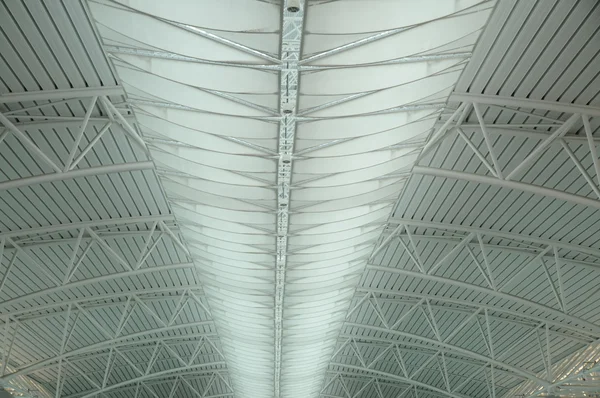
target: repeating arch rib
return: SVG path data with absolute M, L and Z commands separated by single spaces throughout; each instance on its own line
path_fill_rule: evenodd
M 399 292 L 391 290 L 372 288 L 359 288 L 356 292 L 363 293 L 374 293 L 392 296 L 411 297 L 423 299 L 434 300 L 477 308 L 481 308 L 505 314 L 509 314 L 522 319 L 527 319 L 542 324 L 548 324 L 577 333 L 583 333 L 590 337 L 588 342 L 600 338 L 600 332 L 591 333 L 587 331 L 583 331 L 578 326 L 531 314 L 528 314 L 510 309 L 495 306 L 487 304 L 477 303 L 467 300 L 463 300 L 455 298 L 439 296 L 431 293 L 408 292 Z M 572 338 L 572 336 L 565 333 L 565 337 Z
M 389 224 L 394 225 L 405 225 L 417 227 L 429 228 L 452 231 L 458 231 L 467 233 L 471 233 L 509 239 L 518 241 L 529 242 L 547 246 L 553 246 L 587 254 L 595 257 L 600 258 L 600 250 L 587 246 L 573 244 L 565 242 L 528 235 L 524 235 L 516 233 L 503 231 L 463 225 L 430 221 L 419 220 L 415 219 L 398 217 L 394 217 L 390 219 Z
M 103 388 L 75 394 L 71 397 L 89 398 L 97 395 L 102 394 L 119 389 L 119 388 L 140 382 L 174 374 L 182 375 L 188 373 L 196 372 L 205 368 L 225 366 L 225 362 L 218 362 L 205 363 L 200 365 L 185 366 L 174 368 L 137 377 L 126 380 L 126 381 L 107 386 Z M 68 398 L 72 396 L 67 396 L 63 398 Z
M 540 378 L 532 373 L 503 362 L 477 353 L 469 350 L 440 341 L 415 334 L 404 332 L 391 330 L 374 326 L 347 322 L 345 325 L 349 327 L 355 327 L 388 334 L 401 337 L 405 337 L 421 341 L 433 345 L 445 348 L 452 352 L 472 358 L 501 367 L 512 372 L 535 382 L 543 386 L 547 386 L 551 383 L 546 380 Z
M 487 294 L 494 297 L 508 300 L 540 310 L 574 323 L 583 326 L 592 330 L 596 333 L 600 333 L 600 326 L 587 321 L 564 313 L 555 309 L 524 298 L 490 289 L 458 280 L 402 269 L 369 264 L 367 268 L 378 271 L 394 273 L 415 278 L 452 285 Z
M 78 230 L 85 227 L 116 226 L 121 226 L 131 224 L 136 224 L 151 223 L 157 221 L 173 221 L 174 217 L 171 215 L 154 215 L 152 216 L 141 216 L 133 217 L 113 218 L 101 220 L 85 221 L 61 224 L 57 224 L 45 226 L 23 229 L 18 229 L 0 233 L 0 238 L 10 238 L 22 236 L 47 234 L 52 233 L 71 230 Z
M 381 376 L 389 379 L 398 381 L 406 383 L 439 393 L 445 396 L 453 398 L 466 398 L 462 395 L 447 391 L 441 389 L 412 379 L 389 373 L 372 369 L 365 368 L 360 366 L 350 365 L 342 363 L 331 362 L 330 365 L 333 366 L 337 366 L 353 370 L 360 372 L 364 372 L 375 375 Z
M 517 181 L 512 181 L 490 177 L 478 174 L 421 166 L 416 166 L 412 169 L 414 174 L 428 175 L 432 176 L 463 180 L 477 183 L 493 185 L 511 189 L 519 190 L 558 199 L 593 208 L 600 209 L 600 200 L 593 199 L 579 195 L 571 194 L 570 193 L 537 185 L 525 183 Z
M 86 308 L 86 303 L 90 303 L 95 309 L 98 306 L 93 303 L 103 303 L 97 305 L 113 306 L 123 304 L 122 298 L 126 300 L 133 295 L 138 296 L 148 294 L 153 294 L 172 293 L 186 291 L 191 291 L 194 296 L 200 295 L 200 291 L 194 292 L 193 289 L 198 289 L 198 285 L 177 285 L 179 286 L 139 289 L 122 292 L 102 294 L 87 297 L 75 298 L 33 307 L 4 312 L 3 315 L 19 320 L 33 318 L 56 316 L 68 312 L 68 308 L 69 304 L 79 304 L 81 308 Z M 165 296 L 156 296 L 158 298 Z
M 62 286 L 58 286 L 38 291 L 10 299 L 0 304 L 0 308 L 3 308 L 22 303 L 32 299 L 63 291 L 74 288 L 86 286 L 108 281 L 157 272 L 173 270 L 191 268 L 195 267 L 194 263 L 179 263 L 175 264 L 168 264 L 136 269 L 134 270 L 116 273 L 80 280 L 81 281 L 72 282 Z
M 0 380 L 7 381 L 16 377 L 29 374 L 63 359 L 82 354 L 108 348 L 117 344 L 125 342 L 132 339 L 144 338 L 155 334 L 184 329 L 190 327 L 213 325 L 213 321 L 203 321 L 184 324 L 180 324 L 151 329 L 99 342 L 73 350 L 65 352 L 61 354 L 32 363 L 20 368 L 9 374 L 0 377 Z
M 479 94 L 478 86 L 489 80 L 482 92 L 508 92 L 518 71 L 527 72 L 527 82 L 513 91 L 524 98 L 529 81 L 546 98 L 584 103 L 595 87 L 588 83 L 583 96 L 574 97 L 590 71 L 578 70 L 576 82 L 559 98 L 558 93 L 573 71 L 561 64 L 583 65 L 595 62 L 547 62 L 553 69 L 509 64 L 513 61 L 544 59 L 556 45 L 554 34 L 545 46 L 537 46 L 548 31 L 564 33 L 567 19 L 582 39 L 595 19 L 582 1 L 572 5 L 535 3 L 535 12 L 518 12 L 525 2 L 478 0 L 447 2 L 420 0 L 406 13 L 406 4 L 389 1 L 382 13 L 367 0 L 353 2 L 298 0 L 247 0 L 225 10 L 219 0 L 176 3 L 112 0 L 81 1 L 54 8 L 1 0 L 3 33 L 21 44 L 2 57 L 15 81 L 34 88 L 108 84 L 107 88 L 61 89 L 0 95 L 6 117 L 0 123 L 11 130 L 0 131 L 0 163 L 9 142 L 33 157 L 20 169 L 34 172 L 0 183 L 0 204 L 42 194 L 53 200 L 71 189 L 68 185 L 92 180 L 101 194 L 62 220 L 82 220 L 114 196 L 124 200 L 91 222 L 78 222 L 34 228 L 56 215 L 50 207 L 8 224 L 17 228 L 0 233 L 1 295 L 4 326 L 3 382 L 34 374 L 43 377 L 56 397 L 87 398 L 115 393 L 139 397 L 139 386 L 151 381 L 176 380 L 212 368 L 229 373 L 238 397 L 317 397 L 328 364 L 360 377 L 384 378 L 409 387 L 396 398 L 420 394 L 461 398 L 485 395 L 486 384 L 491 398 L 525 378 L 549 390 L 557 384 L 551 368 L 554 358 L 600 337 L 597 309 L 584 308 L 582 300 L 599 295 L 595 285 L 577 299 L 576 273 L 587 290 L 600 270 L 600 249 L 579 245 L 504 232 L 393 217 L 403 211 L 393 205 L 420 181 L 434 181 L 425 190 L 430 194 L 443 183 L 434 204 L 418 197 L 409 199 L 417 217 L 474 225 L 505 222 L 491 204 L 460 219 L 462 192 L 452 202 L 442 189 L 461 186 L 507 194 L 537 200 L 582 212 L 556 228 L 564 228 L 600 209 L 600 167 L 596 146 L 598 107 Z M 128 374 L 121 378 L 62 391 L 70 359 L 89 358 L 95 370 L 105 352 L 168 338 L 187 326 L 196 328 L 181 339 L 219 335 L 224 352 L 213 362 Z M 364 345 L 404 340 L 431 354 L 440 369 L 433 378 L 385 369 L 356 365 L 368 356 L 385 357 L 375 348 L 363 355 L 354 339 L 355 358 L 343 351 L 350 364 L 331 357 L 346 327 L 363 332 Z M 107 323 L 130 318 L 130 300 L 141 310 L 133 330 L 150 329 L 113 338 L 89 317 L 90 337 L 75 335 L 77 350 L 67 348 L 79 315 L 93 307 Z M 91 228 L 137 229 L 142 222 L 154 226 L 130 241 L 106 241 L 77 274 L 67 264 L 99 235 Z M 140 294 L 168 294 L 194 288 L 192 283 L 203 283 L 202 314 L 192 309 L 186 324 L 172 324 L 188 299 L 183 294 L 158 314 Z M 80 150 L 79 141 L 93 118 L 93 129 L 121 125 L 98 165 L 72 170 L 95 144 Z M 526 327 L 538 340 L 541 358 L 531 345 L 510 360 L 493 349 L 528 342 L 499 319 L 504 316 L 528 320 Z M 535 176 L 533 164 L 552 175 L 538 159 L 551 157 L 555 148 L 573 167 L 555 179 Z M 444 356 L 453 360 L 451 373 L 470 360 L 481 380 L 451 389 Z M 37 354 L 23 329 L 38 322 L 52 326 L 52 341 L 40 341 Z M 520 44 L 520 32 L 532 33 L 530 27 L 501 21 L 504 14 L 539 24 L 539 30 Z M 173 240 L 146 264 L 144 251 L 164 236 Z M 421 241 L 405 227 L 434 228 L 435 243 Z M 417 301 L 409 329 L 393 330 L 413 301 Z M 51 256 L 49 261 L 13 261 L 27 250 Z M 461 340 L 439 338 L 457 325 L 470 328 Z M 20 288 L 27 267 L 32 280 L 41 272 L 51 280 Z M 492 108 L 517 117 L 519 123 L 497 123 Z M 176 220 L 190 247 L 163 223 Z M 523 270 L 541 282 L 534 287 L 516 277 Z M 94 300 L 126 302 L 122 313 Z M 459 314 L 442 311 L 445 304 L 472 308 Z M 22 137 L 39 128 L 37 148 Z M 120 293 L 94 293 L 120 281 Z M 60 212 L 79 200 L 57 199 Z M 163 214 L 156 217 L 119 218 L 119 214 Z M 558 26 L 561 11 L 567 14 L 559 29 L 546 29 L 553 20 Z M 26 101 L 42 104 L 13 110 L 13 104 Z M 61 46 L 69 42 L 86 43 L 80 51 Z M 226 390 L 208 396 L 208 388 L 198 398 L 233 395 Z M 561 76 L 555 87 L 544 87 L 554 73 Z M 58 65 L 44 53 L 65 54 Z M 130 159 L 111 162 L 121 148 Z M 479 75 L 470 85 L 463 82 L 476 68 Z M 396 254 L 394 244 L 414 248 Z M 459 148 L 441 145 L 456 137 Z M 151 183 L 129 194 L 150 175 Z M 431 248 L 420 261 L 418 247 Z M 427 265 L 437 257 L 443 259 L 427 272 Z M 69 101 L 75 99 L 77 109 L 70 116 Z M 344 311 L 358 300 L 357 313 Z M 423 164 L 434 147 L 433 164 Z M 540 358 L 547 374 L 522 369 L 541 369 Z M 378 384 L 372 396 L 384 397 Z M 505 330 L 511 338 L 494 338 Z M 517 139 L 503 144 L 504 134 Z M 485 252 L 494 254 L 491 268 Z M 53 135 L 41 131 L 64 128 Z M 485 249 L 480 234 L 491 242 Z M 353 398 L 344 384 L 346 398 Z

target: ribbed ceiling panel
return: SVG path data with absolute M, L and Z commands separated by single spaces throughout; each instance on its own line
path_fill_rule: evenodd
M 0 386 L 25 397 L 88 397 L 97 396 L 151 398 L 158 394 L 192 398 L 199 391 L 208 396 L 231 396 L 232 392 L 217 333 L 199 277 L 184 245 L 180 241 L 180 226 L 176 225 L 152 162 L 145 149 L 126 126 L 135 122 L 113 69 L 102 48 L 84 1 L 0 1 L 0 196 L 0 318 L 3 341 Z
M 600 220 L 599 101 L 600 6 L 594 1 L 522 0 L 489 1 L 305 0 L 114 0 L 0 1 L 0 328 L 3 342 L 0 383 L 28 396 L 136 398 L 306 397 L 349 398 L 509 397 L 514 395 L 575 396 L 597 390 L 597 343 L 600 336 Z

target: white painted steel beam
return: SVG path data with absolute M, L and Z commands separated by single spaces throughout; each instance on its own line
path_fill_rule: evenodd
M 23 365 L 12 372 L 1 377 L 0 378 L 1 381 L 7 381 L 19 376 L 26 375 L 47 367 L 52 366 L 59 361 L 63 359 L 67 359 L 75 356 L 107 349 L 113 347 L 127 343 L 127 345 L 143 343 L 141 339 L 162 333 L 166 333 L 191 327 L 195 327 L 213 325 L 213 321 L 202 321 L 180 324 L 145 330 L 140 332 L 133 333 L 116 338 L 108 339 L 69 351 L 47 358 L 39 360 L 35 362 Z M 180 335 L 179 338 L 186 336 Z
M 193 297 L 194 302 L 201 297 L 204 297 L 204 293 L 200 291 L 193 291 L 193 289 L 199 289 L 199 285 L 183 285 L 172 287 L 141 289 L 124 292 L 110 293 L 55 302 L 30 308 L 22 309 L 5 313 L 5 315 L 10 317 L 20 322 L 25 323 L 29 320 L 35 320 L 60 316 L 67 311 L 62 308 L 71 304 L 83 309 L 94 309 L 120 306 L 127 303 L 134 296 L 143 301 L 162 301 L 184 297 Z M 177 293 L 178 294 L 170 297 L 163 294 Z
M 584 331 L 580 328 L 574 325 L 564 322 L 557 321 L 553 319 L 517 311 L 509 308 L 503 308 L 498 306 L 488 305 L 460 299 L 432 294 L 389 290 L 372 288 L 358 288 L 357 293 L 374 293 L 389 296 L 393 296 L 402 297 L 391 299 L 393 301 L 417 304 L 413 301 L 409 301 L 404 298 L 409 297 L 419 299 L 427 299 L 462 306 L 472 307 L 473 312 L 478 308 L 481 308 L 498 313 L 509 315 L 522 320 L 513 320 L 509 318 L 497 318 L 501 321 L 511 323 L 522 324 L 524 319 L 534 323 L 527 326 L 532 327 L 537 327 L 540 323 L 547 324 L 562 329 L 568 330 L 576 334 L 576 336 L 561 332 L 556 332 L 567 338 L 572 338 L 583 343 L 588 344 L 596 339 L 600 338 L 600 333 L 593 333 L 589 331 Z M 458 308 L 439 306 L 440 310 L 466 312 L 465 308 Z M 585 335 L 585 340 L 580 339 Z
M 159 272 L 182 269 L 192 269 L 195 267 L 194 263 L 177 263 L 175 264 L 169 264 L 137 269 L 130 271 L 114 273 L 86 279 L 79 280 L 75 282 L 71 282 L 61 286 L 57 286 L 15 297 L 0 303 L 0 308 L 5 308 L 37 298 L 67 290 L 108 281 L 132 277 L 155 272 Z
M 24 187 L 37 184 L 50 183 L 67 180 L 67 179 L 82 178 L 91 176 L 126 172 L 146 170 L 152 170 L 155 164 L 151 161 L 142 161 L 140 162 L 134 162 L 84 168 L 63 172 L 52 173 L 6 181 L 0 183 L 0 191 Z
M 395 380 L 401 382 L 407 383 L 413 386 L 417 386 L 452 398 L 465 398 L 463 395 L 443 390 L 434 386 L 405 377 L 385 372 L 358 366 L 351 365 L 342 363 L 333 362 L 329 364 L 332 366 L 340 367 L 359 372 L 363 372 L 383 377 L 391 380 Z
M 86 362 L 96 359 L 102 361 L 107 355 L 107 350 L 111 348 L 118 349 L 120 353 L 132 353 L 138 351 L 148 351 L 148 345 L 154 344 L 153 353 L 157 352 L 156 347 L 162 348 L 167 342 L 171 347 L 180 344 L 186 346 L 191 342 L 200 342 L 200 346 L 203 348 L 202 344 L 206 344 L 209 339 L 217 340 L 219 336 L 215 333 L 210 334 L 204 333 L 187 333 L 186 331 L 185 335 L 170 335 L 155 337 L 149 336 L 143 338 L 143 341 L 131 341 L 113 344 L 109 346 L 88 352 L 86 352 L 67 358 L 63 358 L 63 362 L 67 361 L 71 364 L 76 364 L 80 362 Z M 145 374 L 149 374 L 148 369 L 157 362 L 157 354 L 153 354 L 152 362 L 147 362 Z M 56 362 L 41 369 L 45 369 L 58 366 Z M 192 353 L 193 360 L 197 359 L 199 353 L 195 353 L 195 357 Z M 194 362 L 187 360 L 188 365 Z M 221 356 L 216 353 L 211 355 Z M 175 356 L 172 352 L 171 355 Z
M 585 206 L 600 209 L 600 200 L 590 198 L 533 184 L 510 180 L 505 180 L 487 176 L 459 171 L 422 166 L 414 166 L 413 171 L 414 174 L 424 175 L 461 180 L 484 184 L 499 186 L 505 188 L 517 190 L 550 197 Z
M 85 118 L 81 117 L 60 117 L 60 119 L 55 119 L 51 117 L 44 119 L 34 115 L 35 120 L 13 123 L 13 125 L 24 130 L 31 129 L 47 129 L 70 128 L 79 126 Z M 89 125 L 100 127 L 105 125 L 111 121 L 111 119 L 107 117 L 90 117 L 88 124 Z M 9 119 L 29 119 L 31 116 L 3 113 Z M 135 122 L 131 116 L 124 116 L 124 119 L 131 123 Z
M 495 134 L 516 137 L 531 138 L 539 140 L 547 139 L 551 133 L 543 131 L 537 131 L 531 129 L 538 127 L 542 128 L 557 127 L 559 126 L 555 124 L 549 125 L 537 125 L 539 124 L 523 125 L 497 124 L 490 124 L 486 126 L 488 132 Z M 572 133 L 570 134 L 566 134 L 562 137 L 564 141 L 582 144 L 588 142 L 587 138 Z M 471 123 L 464 123 L 459 127 L 465 132 L 475 132 L 480 133 L 481 129 L 480 125 L 475 125 Z M 597 144 L 600 143 L 600 138 L 596 137 L 592 137 L 592 142 Z
M 290 195 L 290 190 L 292 175 L 294 147 L 297 124 L 296 116 L 299 91 L 300 61 L 306 5 L 304 0 L 286 0 L 283 5 L 283 10 L 281 27 L 282 37 L 280 48 L 281 60 L 277 61 L 285 66 L 280 73 L 279 112 L 281 112 L 281 120 L 279 124 L 278 160 L 277 169 L 277 230 L 276 251 L 274 305 L 274 394 L 275 398 L 279 398 L 281 389 L 280 383 L 282 370 L 283 332 L 283 313 L 285 292 L 287 263 Z
M 0 103 L 28 102 L 33 101 L 59 100 L 66 99 L 83 98 L 97 96 L 106 96 L 123 95 L 124 93 L 122 87 L 118 86 L 99 87 L 81 88 L 65 89 L 49 90 L 14 93 L 9 93 L 0 95 Z
M 518 241 L 529 242 L 544 246 L 553 246 L 587 254 L 595 257 L 600 258 L 600 250 L 584 246 L 577 245 L 564 242 L 527 235 L 523 235 L 511 232 L 481 228 L 456 224 L 427 221 L 405 218 L 391 218 L 389 224 L 393 225 L 402 224 L 417 227 L 437 229 L 452 231 L 458 231 L 466 233 L 473 233 L 486 236 L 491 236 L 509 239 Z
M 462 281 L 429 274 L 425 274 L 400 268 L 394 268 L 371 264 L 367 268 L 376 271 L 393 273 L 406 276 L 459 287 L 485 294 L 502 299 L 518 303 L 529 307 L 533 309 L 539 310 L 582 326 L 594 331 L 594 333 L 600 333 L 600 326 L 579 318 L 564 313 L 558 310 L 530 300 L 525 299 L 521 297 L 510 294 L 497 291 L 478 285 L 472 284 Z
M 477 240 L 466 243 L 465 248 L 470 251 L 473 249 L 496 250 L 528 257 L 535 257 L 540 255 L 540 251 L 544 251 L 544 247 L 538 248 L 529 246 L 505 245 L 490 243 L 484 243 L 481 241 L 481 235 L 477 234 Z M 424 272 L 423 267 L 416 255 L 408 250 L 408 248 L 402 239 L 409 238 L 409 240 L 441 243 L 449 245 L 457 245 L 464 236 L 456 236 L 420 235 L 412 234 L 398 234 L 398 242 L 417 266 L 421 272 Z M 595 271 L 600 271 L 600 262 L 586 261 L 576 260 L 562 256 L 558 256 L 559 260 L 564 263 L 570 264 Z M 487 255 L 484 259 L 486 269 L 484 278 L 490 278 L 489 264 L 487 262 Z M 543 257 L 554 260 L 556 256 L 548 252 L 544 252 Z M 545 247 L 552 246 L 561 247 L 557 242 L 556 244 L 549 244 Z M 495 283 L 492 283 L 491 287 L 496 290 Z M 384 236 L 389 235 L 385 232 Z M 577 249 L 568 249 L 578 251 Z M 484 267 L 479 264 L 478 266 Z
M 143 216 L 133 217 L 115 218 L 109 219 L 77 222 L 66 224 L 58 224 L 40 227 L 16 230 L 0 233 L 0 238 L 47 234 L 71 230 L 77 230 L 88 227 L 91 228 L 95 228 L 103 226 L 121 226 L 131 224 L 150 223 L 156 221 L 174 221 L 174 215 L 157 215 L 155 216 Z
M 391 335 L 420 341 L 424 343 L 428 346 L 438 346 L 454 353 L 481 361 L 485 363 L 490 363 L 502 368 L 515 374 L 533 381 L 543 386 L 550 385 L 549 381 L 542 379 L 533 373 L 493 358 L 494 357 L 487 357 L 478 353 L 434 339 L 427 338 L 421 335 L 379 327 L 357 323 L 352 323 L 348 322 L 344 325 L 347 327 L 361 328 L 367 330 L 379 333 L 383 333 Z
M 566 103 L 550 101 L 529 99 L 523 98 L 481 94 L 463 93 L 454 92 L 450 97 L 449 102 L 466 102 L 483 104 L 523 108 L 530 109 L 555 111 L 555 112 L 583 114 L 593 116 L 600 116 L 600 108 L 596 107 Z
M 125 381 L 110 385 L 105 386 L 100 389 L 86 391 L 71 395 L 66 396 L 63 398 L 74 398 L 72 397 L 90 398 L 95 396 L 105 394 L 111 391 L 117 390 L 122 387 L 141 382 L 174 374 L 178 374 L 181 375 L 196 372 L 204 368 L 219 367 L 223 367 L 227 364 L 221 361 L 219 362 L 212 362 L 199 365 L 185 366 L 174 368 L 128 379 Z

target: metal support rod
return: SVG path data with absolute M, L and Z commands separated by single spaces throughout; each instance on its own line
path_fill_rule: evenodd
M 419 159 L 421 159 L 431 150 L 432 150 L 437 143 L 443 136 L 450 125 L 453 121 L 463 110 L 467 103 L 461 103 L 457 109 L 454 112 L 432 136 L 424 147 L 419 156 Z
M 101 129 L 72 162 L 68 170 L 73 170 L 81 161 L 98 141 L 99 141 L 112 125 L 112 122 L 108 121 Z
M 377 247 L 369 257 L 369 261 L 372 261 L 373 258 L 376 257 L 379 252 L 386 247 L 397 234 L 401 233 L 401 232 L 404 227 L 403 225 L 398 225 L 388 237 Z
M 123 95 L 123 89 L 119 86 L 115 86 L 111 87 L 102 87 L 80 88 L 50 90 L 36 91 L 17 93 L 11 93 L 0 95 L 0 103 L 6 103 L 27 102 L 38 101 L 55 100 L 70 99 L 83 98 L 95 96 L 104 96 Z
M 535 264 L 540 261 L 540 260 L 545 254 L 551 250 L 551 246 L 548 246 L 540 252 L 535 258 L 529 260 L 525 265 L 518 268 L 517 272 L 513 273 L 511 277 L 505 280 L 503 284 L 498 289 L 498 291 L 502 291 L 508 286 L 510 286 L 512 282 L 518 279 L 519 275 L 529 269 L 529 267 Z
M 486 127 L 484 119 L 478 104 L 473 102 L 473 107 L 475 111 L 481 130 L 483 136 L 491 158 L 494 166 L 495 172 L 496 177 L 500 179 L 504 179 L 502 172 L 502 168 L 500 166 L 498 160 L 494 151 L 493 144 L 490 137 Z
M 471 233 L 465 237 L 460 243 L 451 249 L 449 253 L 448 253 L 440 260 L 433 266 L 427 271 L 427 274 L 434 274 L 437 269 L 448 259 L 459 251 L 472 240 L 474 234 L 472 233 Z
M 66 172 L 71 169 L 71 165 L 74 158 L 76 152 L 82 139 L 86 129 L 98 97 L 94 96 L 90 102 L 88 106 L 87 110 L 76 137 L 70 152 L 67 160 L 64 165 L 63 172 Z
M 519 164 L 507 175 L 506 180 L 510 180 L 516 175 L 523 169 L 536 159 L 548 146 L 558 138 L 563 137 L 578 119 L 579 119 L 580 115 L 578 114 L 573 114 L 569 119 L 545 140 L 541 143 Z
M 581 175 L 582 175 L 588 184 L 592 189 L 598 198 L 600 199 L 600 190 L 599 188 L 590 176 L 579 160 L 570 148 L 568 144 L 563 138 L 559 139 L 560 144 L 576 166 Z
M 485 157 L 479 150 L 466 135 L 460 127 L 457 127 L 456 130 L 462 138 L 476 155 L 480 160 L 483 163 L 493 176 L 500 178 L 495 169 L 490 164 Z
M 516 181 L 502 180 L 492 177 L 469 173 L 458 171 L 421 166 L 413 166 L 413 174 L 427 175 L 446 178 L 456 179 L 485 184 L 494 185 L 510 189 L 513 189 L 554 198 L 597 209 L 600 209 L 600 201 L 586 197 L 536 185 Z
M 508 300 L 548 313 L 592 330 L 596 333 L 600 333 L 600 326 L 585 320 L 563 313 L 556 309 L 523 298 L 518 296 L 492 290 L 488 288 L 457 280 L 434 275 L 422 274 L 418 272 L 397 268 L 393 268 L 369 264 L 367 268 L 378 271 L 393 273 L 416 278 L 464 288 L 470 290 L 490 295 L 490 296 Z
M 596 143 L 593 136 L 588 116 L 583 113 L 582 118 L 585 132 L 591 157 L 592 157 L 594 168 L 596 173 L 596 177 L 600 186 L 600 160 L 598 154 Z
M 600 108 L 596 107 L 549 101 L 500 96 L 496 95 L 476 94 L 454 92 L 450 97 L 449 102 L 476 102 L 480 104 L 504 106 L 515 107 L 529 109 L 540 109 L 571 114 L 575 113 L 584 114 L 592 116 L 600 116 Z
M 155 164 L 151 161 L 143 161 L 139 162 L 123 163 L 103 166 L 91 167 L 64 172 L 60 172 L 29 177 L 4 182 L 0 183 L 0 191 L 11 189 L 19 188 L 31 185 L 47 183 L 51 183 L 64 180 L 106 174 L 118 173 L 153 169 Z
M 145 142 L 130 124 L 123 116 L 119 110 L 109 101 L 107 97 L 103 96 L 99 99 L 104 105 L 117 119 L 119 123 L 123 129 L 145 153 L 149 153 L 148 149 Z
M 18 138 L 24 145 L 28 147 L 31 152 L 40 159 L 48 166 L 53 169 L 57 174 L 62 172 L 61 168 L 56 165 L 44 152 L 40 150 L 36 144 L 28 138 L 26 134 L 22 132 L 9 120 L 0 112 L 0 122 Z

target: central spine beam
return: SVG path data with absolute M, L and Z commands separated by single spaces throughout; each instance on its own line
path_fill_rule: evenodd
M 296 123 L 296 114 L 298 95 L 299 65 L 304 15 L 304 0 L 286 0 L 283 10 L 282 25 L 280 87 L 280 101 L 279 108 L 281 115 L 278 150 L 279 157 L 277 178 L 278 194 L 277 239 L 276 249 L 277 255 L 275 274 L 274 324 L 275 332 L 274 345 L 275 349 L 274 360 L 274 398 L 280 398 L 280 383 L 282 356 L 283 313 L 285 289 L 290 198 L 290 191 Z

